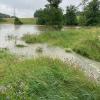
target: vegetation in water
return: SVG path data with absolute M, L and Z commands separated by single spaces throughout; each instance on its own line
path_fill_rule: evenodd
M 14 23 L 15 25 L 19 25 L 23 24 L 20 20 L 19 18 L 15 17 L 14 19 Z
M 25 45 L 21 44 L 17 44 L 16 47 L 20 48 L 27 47 Z
M 24 39 L 26 43 L 47 43 L 55 46 L 59 46 L 65 48 L 70 48 L 76 52 L 86 57 L 90 58 L 94 60 L 100 61 L 100 38 L 99 40 L 100 32 L 100 28 L 93 27 L 89 28 L 88 26 L 88 28 L 72 29 L 68 29 L 66 30 L 65 28 L 65 31 L 54 31 L 43 33 L 39 35 L 33 36 L 35 35 L 26 35 L 23 37 L 23 41 Z
M 42 53 L 43 52 L 43 48 L 42 47 L 38 47 L 37 49 L 36 47 L 36 52 L 38 53 Z
M 84 75 L 84 73 L 77 68 L 73 68 L 73 66 L 70 66 L 56 59 L 51 59 L 42 57 L 34 59 L 23 59 L 15 56 L 8 53 L 7 48 L 0 50 L 0 100 L 100 100 L 100 83 L 97 84 L 94 80 Z M 70 6 L 67 7 L 65 16 L 63 13 L 63 11 L 59 6 L 62 1 L 63 0 L 47 0 L 48 2 L 44 9 L 37 10 L 34 15 L 36 17 L 35 19 L 31 18 L 10 18 L 10 16 L 2 14 L 0 14 L 1 15 L 0 23 L 25 24 L 35 24 L 52 26 L 53 28 L 58 29 L 60 30 L 63 26 L 64 25 L 100 25 L 100 1 L 96 0 L 88 1 L 86 5 L 84 5 L 87 0 L 83 0 L 83 4 L 84 8 L 82 12 L 78 12 L 78 7 Z M 51 45 L 58 46 L 65 48 L 65 52 L 70 52 L 74 51 L 86 57 L 90 58 L 94 60 L 100 61 L 100 28 L 94 27 L 91 28 L 87 27 L 88 28 L 72 29 L 64 29 L 64 31 L 53 31 L 45 32 L 39 35 L 25 35 L 22 39 L 27 43 L 45 43 L 45 42 Z M 35 52 L 41 53 L 43 52 L 42 48 L 38 47 Z M 24 47 L 24 45 L 15 45 L 18 47 Z M 9 37 L 9 39 L 13 37 L 7 36 Z M 3 16 L 7 17 L 5 18 L 1 16 Z

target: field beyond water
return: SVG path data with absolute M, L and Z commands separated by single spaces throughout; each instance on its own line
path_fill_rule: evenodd
M 97 61 L 100 61 L 100 28 L 98 27 L 87 27 L 82 28 L 67 28 L 62 31 L 55 31 L 45 32 L 39 35 L 25 35 L 23 38 L 23 40 L 27 43 L 47 43 L 54 46 L 59 46 L 63 48 L 65 48 L 65 50 L 69 48 L 76 52 L 77 53 L 84 56 Z
M 0 51 L 0 100 L 100 100 L 100 87 L 99 83 L 98 85 L 94 82 L 89 80 L 79 69 L 75 69 L 72 67 L 65 64 L 58 60 L 54 60 L 46 58 L 41 58 L 25 60 L 26 59 L 19 59 L 16 57 L 4 51 Z
M 32 24 L 30 25 L 34 24 L 32 25 L 36 24 L 36 19 L 34 18 L 19 18 L 20 21 L 24 24 Z M 2 18 L 4 19 L 0 19 L 0 24 L 14 24 L 14 18 Z

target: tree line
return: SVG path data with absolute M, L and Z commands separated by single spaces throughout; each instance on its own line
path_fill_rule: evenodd
M 40 9 L 38 10 L 34 13 L 34 17 L 38 18 L 37 19 L 37 24 L 45 25 L 49 25 L 59 29 L 61 29 L 63 25 L 85 25 L 87 26 L 100 25 L 100 1 L 98 0 L 93 0 L 89 1 L 87 0 L 83 0 L 82 7 L 83 5 L 83 10 L 81 11 L 79 11 L 79 7 L 77 7 L 73 5 L 67 6 L 66 8 L 66 12 L 67 13 L 63 14 L 63 10 L 59 7 L 61 6 L 59 6 L 62 1 L 63 0 L 47 0 L 48 2 L 47 6 L 46 4 L 44 9 Z

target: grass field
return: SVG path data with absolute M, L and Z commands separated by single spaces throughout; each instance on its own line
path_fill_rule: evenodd
M 20 21 L 24 24 L 36 24 L 36 19 L 32 18 L 19 18 Z M 0 20 L 0 24 L 14 24 L 14 19 L 12 18 L 4 18 Z
M 63 30 L 65 31 L 57 31 L 45 32 L 39 35 L 33 36 L 35 35 L 26 35 L 23 37 L 23 41 L 24 39 L 26 43 L 47 43 L 54 46 L 59 46 L 65 48 L 70 48 L 76 52 L 84 56 L 97 61 L 100 61 L 100 28 L 98 27 L 86 27 L 88 28 L 84 27 L 86 28 L 74 29 L 75 28 L 68 29 Z
M 0 100 L 43 100 L 100 100 L 100 87 L 99 83 L 98 86 L 95 82 L 88 80 L 88 79 L 81 71 L 77 69 L 77 70 L 63 63 L 58 60 L 54 60 L 46 58 L 40 58 L 27 60 L 23 59 L 24 60 L 18 59 L 12 55 L 11 55 L 4 51 L 0 51 Z

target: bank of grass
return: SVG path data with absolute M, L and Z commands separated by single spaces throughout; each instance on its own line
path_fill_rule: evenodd
M 100 61 L 100 28 L 98 27 L 86 27 L 88 28 L 84 27 L 86 28 L 74 29 L 75 28 L 66 29 L 63 31 L 57 31 L 45 32 L 39 35 L 26 35 L 23 37 L 23 41 L 24 39 L 26 43 L 46 43 L 50 44 L 54 46 L 59 46 L 65 48 L 70 48 L 76 52 L 84 56 L 94 60 Z
M 34 18 L 19 18 L 20 21 L 24 24 L 30 24 L 28 25 L 32 24 L 30 25 L 34 24 L 32 25 L 36 24 L 36 19 Z M 4 19 L 0 20 L 0 24 L 14 24 L 14 18 L 2 18 Z
M 63 63 L 58 60 L 54 60 L 46 58 L 41 58 L 26 60 L 25 59 L 21 60 L 18 59 L 12 55 L 9 54 L 4 51 L 0 51 L 0 100 L 43 100 L 100 100 L 100 87 L 99 83 L 98 86 L 96 83 L 89 80 L 88 79 L 82 72 L 77 69 L 77 70 Z

